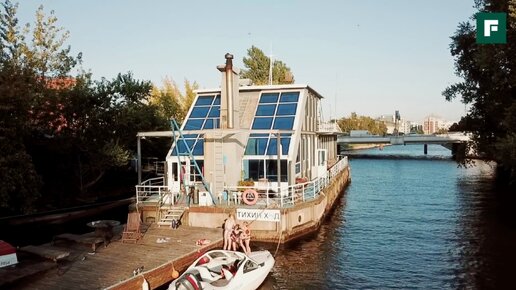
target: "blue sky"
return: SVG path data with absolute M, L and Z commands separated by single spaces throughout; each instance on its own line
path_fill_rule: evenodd
M 51 0 L 45 1 L 25 0 L 20 2 L 18 14 L 21 23 L 33 22 L 36 9 L 41 3 L 47 12 L 54 10 L 59 20 L 58 24 L 70 32 L 69 44 L 74 52 L 83 52 L 83 67 L 93 73 L 94 78 L 106 77 L 110 79 L 120 72 L 132 71 L 136 77 L 160 84 L 164 76 L 172 77 L 179 85 L 186 79 L 198 82 L 202 88 L 219 87 L 221 77 L 215 66 L 223 63 L 226 51 L 234 54 L 237 67 L 243 67 L 242 59 L 252 44 L 269 54 L 272 46 L 272 54 L 290 66 L 297 83 L 308 84 L 324 96 L 323 113 L 326 118 L 348 116 L 352 112 L 375 117 L 399 110 L 403 118 L 420 122 L 426 115 L 436 114 L 448 120 L 459 120 L 465 113 L 465 106 L 458 101 L 447 102 L 441 94 L 446 86 L 459 80 L 454 74 L 453 60 L 449 51 L 450 37 L 455 31 L 459 22 L 468 20 L 474 12 L 473 0 L 460 0 L 412 1 L 408 0 L 300 1 L 144 1 L 96 0 L 81 1 Z

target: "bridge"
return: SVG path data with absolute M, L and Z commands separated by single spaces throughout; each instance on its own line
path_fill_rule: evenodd
M 453 155 L 455 156 L 459 146 L 471 140 L 470 135 L 460 132 L 453 132 L 453 133 L 434 135 L 422 135 L 416 134 L 412 135 L 384 136 L 367 135 L 353 136 L 339 136 L 336 143 L 340 146 L 350 144 L 387 144 L 396 145 L 419 144 L 424 144 L 424 153 L 427 154 L 427 144 L 439 144 L 451 150 Z
M 357 136 L 339 136 L 337 142 L 340 144 L 388 144 L 395 145 L 418 144 L 438 144 L 445 145 L 443 144 L 463 143 L 468 141 L 471 139 L 470 136 L 460 132 L 455 132 L 453 133 L 437 135 L 410 135 L 388 136 L 363 135 Z

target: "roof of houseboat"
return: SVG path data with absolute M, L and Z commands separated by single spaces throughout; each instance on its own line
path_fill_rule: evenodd
M 263 85 L 241 86 L 239 87 L 239 91 L 243 92 L 248 91 L 259 91 L 272 90 L 295 89 L 306 89 L 312 92 L 316 96 L 320 99 L 325 98 L 321 94 L 308 85 L 304 84 L 283 84 L 279 85 Z M 212 89 L 199 89 L 195 91 L 197 94 L 214 93 L 221 92 L 221 88 L 214 88 Z

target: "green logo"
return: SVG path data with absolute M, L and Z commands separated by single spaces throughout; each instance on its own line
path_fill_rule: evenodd
M 476 43 L 481 44 L 507 44 L 506 33 L 506 13 L 478 13 L 476 16 L 476 22 L 477 26 L 476 35 Z

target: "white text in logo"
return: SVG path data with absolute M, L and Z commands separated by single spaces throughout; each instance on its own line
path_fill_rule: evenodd
M 484 20 L 484 37 L 489 37 L 491 36 L 491 32 L 496 31 L 498 31 L 498 20 Z

